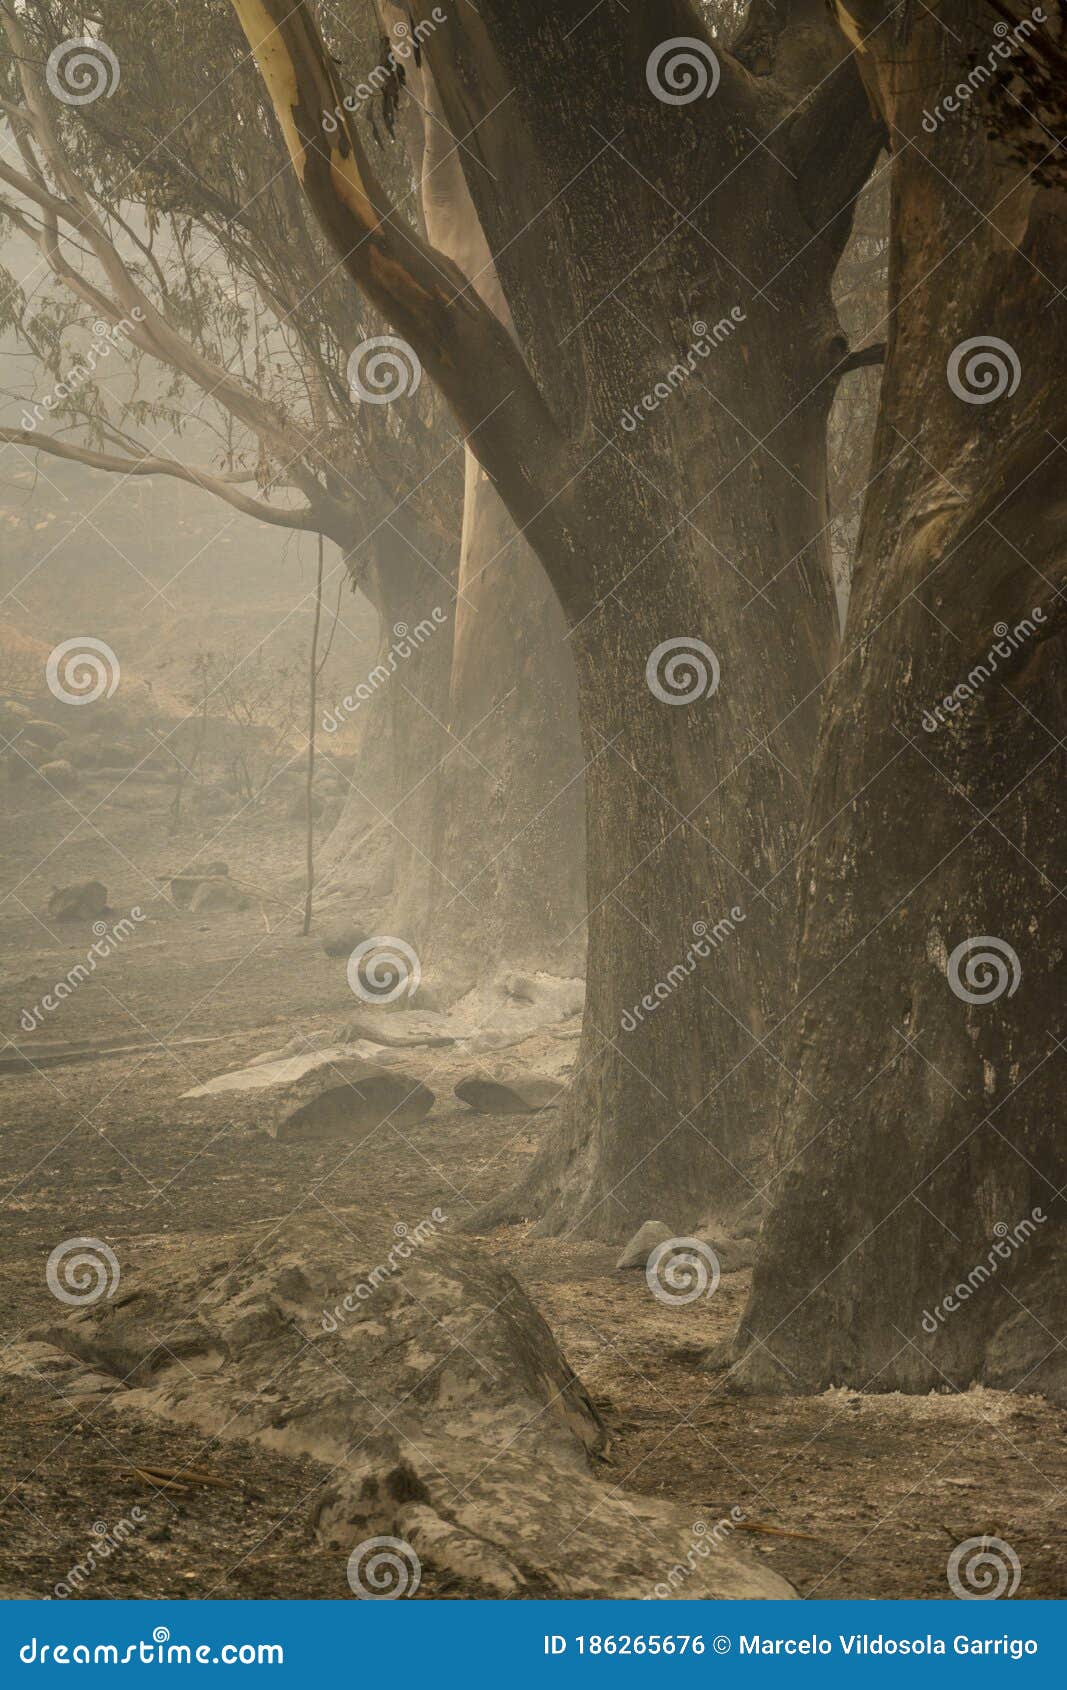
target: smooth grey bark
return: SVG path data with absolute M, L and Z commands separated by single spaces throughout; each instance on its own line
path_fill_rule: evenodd
M 805 848 L 799 859 L 802 935 L 798 998 L 771 1041 L 790 1071 L 772 1200 L 733 1380 L 751 1389 L 818 1390 L 832 1384 L 921 1391 L 980 1382 L 1067 1398 L 1062 1329 L 1064 1289 L 1063 995 L 1066 863 L 1063 457 L 1067 347 L 1059 330 L 1067 252 L 1062 195 L 1036 184 L 989 137 L 979 100 L 927 127 L 922 120 L 992 39 L 971 6 L 950 0 L 937 13 L 911 8 L 877 30 L 877 6 L 849 6 L 865 39 L 864 70 L 893 140 L 893 215 L 889 345 L 879 427 L 842 662 L 830 685 Z

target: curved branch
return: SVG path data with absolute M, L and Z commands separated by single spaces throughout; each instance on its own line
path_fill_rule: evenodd
M 304 0 L 231 0 L 273 103 L 297 177 L 324 231 L 358 286 L 405 338 L 447 398 L 472 447 L 521 525 L 535 520 L 560 483 L 566 444 L 519 350 L 497 318 L 475 294 L 459 267 L 398 219 L 373 175 L 354 126 L 345 115 L 337 76 Z M 328 134 L 322 117 L 340 110 L 343 120 Z
M 140 458 L 128 458 L 105 453 L 25 429 L 0 428 L 0 443 L 41 451 L 100 470 L 132 476 L 168 476 L 199 487 L 213 494 L 239 511 L 271 525 L 293 530 L 317 533 L 322 531 L 321 520 L 309 505 L 293 510 L 271 505 L 241 492 L 236 482 L 251 479 L 244 475 L 220 474 L 171 459 L 146 454 Z
M 837 381 L 857 369 L 884 365 L 886 354 L 886 342 L 879 342 L 849 351 L 835 367 L 834 374 Z

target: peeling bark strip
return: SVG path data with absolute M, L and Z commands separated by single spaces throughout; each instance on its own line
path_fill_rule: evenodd
M 480 300 L 457 265 L 396 216 L 374 176 L 349 113 L 335 135 L 325 132 L 321 114 L 343 104 L 341 89 L 305 0 L 233 0 L 233 6 L 254 54 L 283 131 L 295 171 L 324 230 L 351 276 L 412 346 L 453 407 L 475 451 L 521 523 L 531 522 L 561 484 L 558 430 L 516 346 L 493 313 Z M 549 472 L 537 482 L 519 467 L 528 460 Z
M 1062 289 L 1067 277 L 1067 236 L 1062 193 L 1041 187 L 987 131 L 986 114 L 967 106 L 929 132 L 922 115 L 988 44 L 992 29 L 969 0 L 899 10 L 883 24 L 881 0 L 851 0 L 869 79 L 894 141 L 889 358 L 843 659 L 830 688 L 809 825 L 817 849 L 805 860 L 798 1001 L 774 1043 L 798 1083 L 784 1103 L 778 1174 L 738 1353 L 743 1384 L 792 1392 L 845 1383 L 870 1390 L 965 1388 L 974 1381 L 1067 1399 L 1062 1328 L 1065 1290 L 1064 959 L 1067 948 L 1067 665 L 1063 648 L 1064 482 L 1067 376 Z M 1022 1240 L 991 1281 L 976 1269 L 1008 1234 Z M 1003 669 L 982 664 L 999 623 L 1013 632 Z M 966 711 L 930 718 L 933 701 L 959 697 L 961 675 L 968 678 Z M 960 349 L 985 344 L 986 368 L 961 366 Z

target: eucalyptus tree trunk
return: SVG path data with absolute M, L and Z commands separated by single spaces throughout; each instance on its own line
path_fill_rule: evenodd
M 1059 1341 L 1065 1285 L 1062 1195 L 1067 1169 L 1062 1120 L 1067 795 L 1065 743 L 1063 460 L 1067 350 L 1058 326 L 1067 247 L 1061 195 L 1036 183 L 990 138 L 981 100 L 938 108 L 993 42 L 992 17 L 961 1 L 900 11 L 876 29 L 881 7 L 852 1 L 849 30 L 864 36 L 864 72 L 894 141 L 890 339 L 877 442 L 842 661 L 829 692 L 799 883 L 803 902 L 799 994 L 771 1041 L 792 1073 L 761 1260 L 738 1346 L 740 1381 L 754 1389 L 819 1390 L 831 1384 L 921 1391 L 976 1381 L 1067 1397 L 1067 1370 Z M 1003 60 L 984 99 L 1005 99 Z
M 576 1080 L 525 1182 L 484 1211 L 482 1222 L 535 1215 L 539 1230 L 616 1238 L 653 1214 L 684 1230 L 712 1207 L 726 1218 L 749 1205 L 760 1182 L 778 1064 L 760 1043 L 784 1010 L 795 924 L 790 877 L 815 743 L 819 687 L 834 659 L 837 635 L 827 525 L 826 421 L 845 347 L 831 302 L 831 279 L 849 230 L 850 200 L 873 160 L 878 138 L 848 67 L 831 73 L 823 19 L 792 21 L 834 86 L 834 113 L 824 136 L 782 138 L 783 165 L 751 141 L 797 102 L 798 48 L 780 15 L 761 17 L 738 51 L 781 80 L 725 64 L 714 97 L 680 106 L 659 100 L 648 86 L 663 24 L 594 13 L 574 36 L 571 7 L 550 7 L 535 20 L 494 5 L 481 9 L 495 58 L 517 90 L 504 135 L 488 120 L 469 142 L 498 176 L 508 170 L 509 147 L 527 130 L 540 170 L 508 188 L 520 201 L 505 220 L 489 177 L 463 157 L 528 360 L 554 406 L 576 429 L 576 473 L 556 499 L 563 536 L 541 538 L 540 553 L 571 621 L 587 767 L 589 954 L 586 1012 Z M 459 62 L 448 76 L 444 28 L 427 46 L 458 130 L 473 66 Z M 481 64 L 487 100 L 494 94 L 490 64 Z
M 574 662 L 561 609 L 543 570 L 472 451 L 466 447 L 463 516 L 456 587 L 451 674 L 428 827 L 397 885 L 396 921 L 419 952 L 423 973 L 443 1000 L 451 999 L 506 968 L 574 975 L 584 971 L 584 798 Z M 421 205 L 426 232 L 436 247 L 459 265 L 490 310 L 513 333 L 510 315 L 463 173 L 460 148 L 451 134 L 431 74 L 408 57 L 406 71 L 414 107 L 408 122 L 421 168 Z M 406 30 L 408 13 L 384 7 L 387 25 L 398 15 Z
M 490 1 L 448 14 L 423 43 L 516 330 L 513 339 L 449 257 L 394 225 L 353 126 L 325 148 L 308 115 L 337 104 L 340 90 L 305 10 L 278 0 L 233 0 L 288 129 L 295 169 L 352 276 L 412 343 L 451 403 L 473 452 L 540 560 L 562 606 L 575 659 L 587 781 L 588 993 L 577 1079 L 529 1179 L 493 1212 L 538 1216 L 542 1229 L 614 1237 L 654 1213 L 683 1228 L 713 1203 L 725 1213 L 748 1203 L 759 1181 L 778 1065 L 762 1042 L 786 1006 L 794 923 L 788 872 L 797 844 L 815 738 L 818 689 L 835 658 L 837 637 L 827 534 L 826 415 L 847 349 L 832 308 L 831 279 L 880 136 L 848 51 L 819 0 L 756 0 L 736 55 L 712 51 L 696 11 L 677 0 L 623 10 L 562 0 L 525 9 Z M 689 59 L 697 90 L 677 95 Z M 684 647 L 696 661 L 686 674 L 675 661 Z

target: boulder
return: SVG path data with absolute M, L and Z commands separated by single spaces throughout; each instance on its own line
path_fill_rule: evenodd
M 59 742 L 53 749 L 56 758 L 65 760 L 70 763 L 77 769 L 94 766 L 97 760 L 96 750 L 94 742 L 85 736 L 75 738 L 68 737 Z
M 220 862 L 208 863 L 201 869 L 192 869 L 167 877 L 166 884 L 172 900 L 178 908 L 189 908 L 201 884 L 227 878 L 229 874 L 228 865 Z
M 47 720 L 30 718 L 22 723 L 21 734 L 23 739 L 41 747 L 50 750 L 62 742 L 67 736 L 67 730 Z
M 48 900 L 48 912 L 55 920 L 91 920 L 106 915 L 108 911 L 107 888 L 99 880 L 89 880 L 54 889 Z
M 456 1096 L 476 1112 L 487 1115 L 530 1115 L 558 1105 L 563 1089 L 558 1080 L 536 1076 L 527 1076 L 509 1080 L 492 1079 L 481 1076 L 472 1076 L 458 1082 L 454 1089 Z
M 0 1353 L 0 1371 L 53 1389 L 69 1404 L 152 1427 L 157 1446 L 166 1420 L 208 1439 L 237 1439 L 318 1464 L 323 1478 L 299 1500 L 322 1553 L 334 1551 L 338 1597 L 359 1591 L 372 1538 L 398 1539 L 392 1586 L 369 1585 L 370 1592 L 414 1596 L 421 1571 L 458 1595 L 611 1599 L 785 1598 L 796 1594 L 780 1575 L 746 1558 L 740 1539 L 717 1533 L 699 1506 L 626 1491 L 597 1477 L 589 1465 L 607 1441 L 597 1411 L 526 1291 L 504 1267 L 470 1242 L 452 1237 L 447 1212 L 411 1231 L 376 1221 L 373 1212 L 357 1220 L 357 1256 L 351 1229 L 304 1216 L 257 1242 L 160 1252 L 146 1272 L 124 1259 L 122 1292 L 22 1333 Z M 700 1630 L 699 1617 L 668 1629 Z
M 644 1223 L 633 1236 L 625 1247 L 616 1264 L 616 1270 L 633 1269 L 644 1269 L 651 1253 L 658 1245 L 676 1236 L 676 1231 L 665 1223 L 657 1220 L 649 1220 Z
M 250 900 L 233 881 L 224 876 L 206 877 L 199 878 L 190 898 L 189 909 L 193 913 L 241 911 L 249 907 Z
M 116 769 L 129 769 L 140 761 L 139 753 L 132 745 L 112 738 L 106 735 L 101 735 L 97 743 L 97 753 L 100 766 Z
M 347 1141 L 388 1122 L 400 1128 L 414 1125 L 430 1111 L 435 1095 L 410 1074 L 395 1070 L 385 1071 L 337 1046 L 253 1066 L 224 1075 L 182 1095 L 188 1099 L 254 1091 L 258 1126 L 280 1142 Z
M 719 1261 L 721 1273 L 727 1275 L 754 1267 L 757 1255 L 757 1244 L 754 1238 L 740 1238 L 715 1228 L 714 1231 L 699 1230 L 695 1235 L 701 1243 L 708 1245 Z
M 583 1013 L 585 995 L 585 982 L 579 978 L 561 978 L 544 974 L 529 975 L 511 973 L 505 975 L 501 983 L 505 996 L 520 1003 L 534 1006 L 541 1011 L 544 1021 L 562 1019 Z
M 71 790 L 79 784 L 79 776 L 70 762 L 64 759 L 56 759 L 40 764 L 38 770 L 39 777 L 53 788 L 59 791 Z

